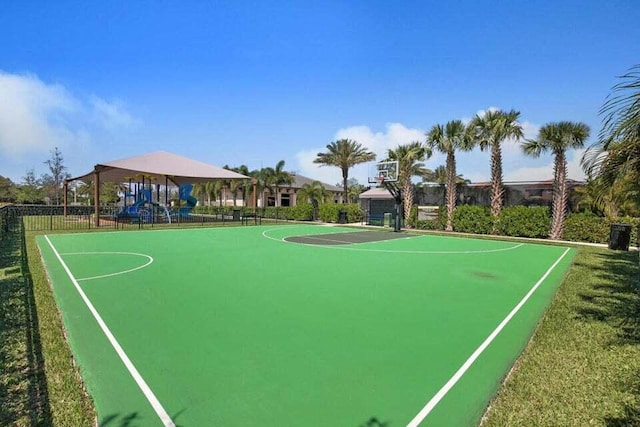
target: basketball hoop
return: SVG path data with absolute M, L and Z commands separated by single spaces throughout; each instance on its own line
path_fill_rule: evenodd
M 375 177 L 375 181 L 380 185 L 384 184 L 385 178 L 385 176 L 381 174 Z

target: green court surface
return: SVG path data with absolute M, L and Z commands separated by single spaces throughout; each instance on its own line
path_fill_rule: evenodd
M 355 229 L 308 225 L 287 225 L 215 229 L 137 231 L 39 236 L 39 244 L 73 350 L 103 426 L 350 426 L 476 426 L 485 408 L 526 343 L 570 265 L 574 252 L 564 247 L 429 235 L 395 234 L 393 239 Z

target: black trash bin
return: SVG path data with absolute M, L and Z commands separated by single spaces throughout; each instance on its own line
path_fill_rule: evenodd
M 346 224 L 347 222 L 347 212 L 343 210 L 342 209 L 339 213 L 338 222 L 341 224 Z
M 241 212 L 239 209 L 233 209 L 232 214 L 232 220 L 234 221 L 238 221 L 240 220 Z
M 629 247 L 631 232 L 631 225 L 615 223 L 611 225 L 610 232 L 609 247 L 610 249 L 628 251 Z

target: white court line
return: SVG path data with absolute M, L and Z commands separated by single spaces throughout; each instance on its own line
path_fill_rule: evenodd
M 133 364 L 104 321 L 89 299 L 84 292 L 66 264 L 50 240 L 48 236 L 44 236 L 48 243 L 70 279 L 78 292 L 116 352 L 137 384 L 162 422 L 165 427 L 175 427 L 175 424 Z
M 340 245 L 322 245 L 305 243 L 293 242 L 284 239 L 288 237 L 312 237 L 317 235 L 312 234 L 308 235 L 292 236 L 287 236 L 280 239 L 269 236 L 267 233 L 271 231 L 281 230 L 282 228 L 265 229 L 262 233 L 263 237 L 274 241 L 297 245 L 333 249 L 367 252 L 392 253 L 413 254 L 481 254 L 501 252 L 517 249 L 525 244 L 521 243 L 505 248 L 485 250 L 446 251 L 401 250 L 376 249 L 353 247 L 354 246 L 369 243 L 377 243 L 427 237 L 426 235 L 414 235 L 401 238 L 384 240 L 372 242 L 368 242 Z M 327 233 L 330 234 L 342 234 L 342 232 L 337 233 Z M 321 240 L 319 237 L 315 239 Z M 321 233 L 316 236 L 321 236 Z
M 153 263 L 154 259 L 150 256 L 145 254 L 129 252 L 74 252 L 72 253 L 64 253 L 59 255 L 65 256 L 72 255 L 101 255 L 105 254 L 128 255 L 133 255 L 138 256 L 145 257 L 149 260 L 146 264 L 130 269 L 113 273 L 76 279 L 78 282 L 91 280 L 119 275 L 124 274 L 138 270 L 144 268 Z
M 530 290 L 495 329 L 473 353 L 458 370 L 409 423 L 406 427 L 417 427 L 459 380 L 475 361 L 498 335 L 532 295 L 570 250 L 568 247 L 563 253 Z

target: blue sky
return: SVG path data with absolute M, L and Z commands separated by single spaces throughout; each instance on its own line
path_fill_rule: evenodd
M 72 176 L 90 171 L 94 164 L 163 149 L 220 166 L 247 164 L 251 170 L 285 161 L 287 169 L 333 184 L 340 180 L 339 169 L 312 165 L 315 154 L 337 138 L 355 139 L 382 157 L 398 144 L 424 139 L 424 133 L 435 124 L 454 119 L 468 119 L 487 108 L 518 109 L 528 137 L 534 137 L 540 125 L 556 120 L 582 121 L 592 128 L 592 143 L 601 125 L 598 111 L 618 75 L 639 62 L 640 10 L 636 0 L 590 1 L 369 1 L 231 2 L 177 1 L 134 2 L 38 1 L 3 2 L 0 25 L 0 174 L 19 183 L 30 168 L 40 175 L 53 147 L 59 147 Z M 551 157 L 525 158 L 515 144 L 505 144 L 504 167 L 506 180 L 551 179 Z M 458 172 L 476 182 L 489 178 L 489 153 L 475 151 L 458 155 Z M 570 178 L 583 178 L 579 165 L 580 152 L 568 154 Z M 367 167 L 359 167 L 351 173 L 362 183 L 366 182 Z M 445 163 L 441 154 L 426 161 L 430 169 Z

